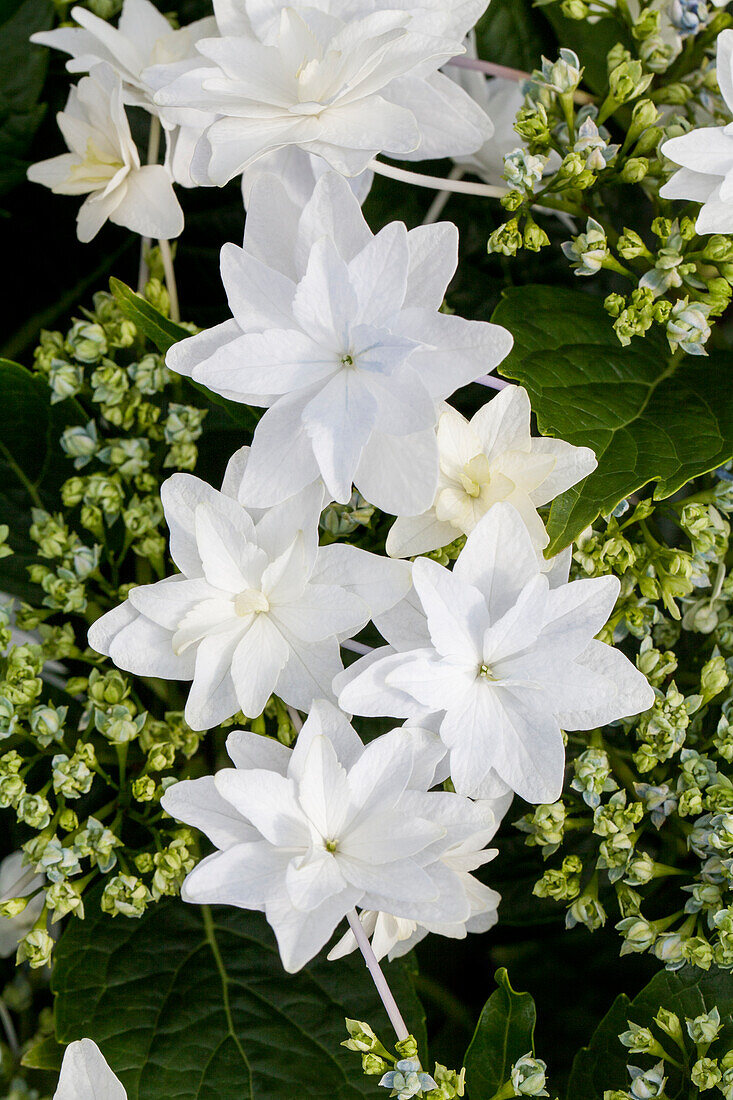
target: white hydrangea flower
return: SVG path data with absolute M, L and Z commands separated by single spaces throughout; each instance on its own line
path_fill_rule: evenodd
M 56 194 L 87 195 L 77 215 L 77 233 L 81 241 L 88 243 L 108 220 L 149 238 L 172 239 L 182 232 L 184 221 L 182 211 L 174 192 L 170 174 L 163 165 L 141 165 L 138 150 L 132 138 L 124 106 L 122 86 L 119 76 L 107 65 L 97 65 L 76 87 L 72 87 L 65 110 L 58 115 L 58 123 L 70 152 L 30 166 L 27 173 L 29 180 L 49 187 Z
M 127 1100 L 127 1092 L 109 1066 L 96 1043 L 87 1038 L 70 1043 L 65 1050 L 58 1084 L 53 1100 Z
M 158 91 L 156 99 L 163 108 L 193 108 L 218 116 L 199 142 L 192 168 L 193 177 L 222 185 L 241 173 L 258 159 L 291 144 L 325 159 L 332 168 L 347 176 L 360 175 L 379 151 L 408 160 L 473 152 L 493 131 L 489 117 L 460 89 L 437 69 L 450 57 L 463 52 L 462 39 L 486 6 L 486 0 L 462 0 L 439 4 L 431 0 L 409 7 L 387 0 L 355 0 L 349 6 L 295 2 L 287 7 L 259 5 L 249 0 L 216 0 L 214 6 L 220 37 L 201 40 L 196 46 L 203 59 L 201 67 L 181 73 Z
M 690 200 L 703 204 L 695 224 L 698 234 L 733 233 L 733 122 L 725 126 L 706 126 L 667 141 L 661 147 L 661 152 L 681 167 L 660 190 L 661 198 Z M 717 80 L 727 107 L 733 114 L 733 30 L 722 31 L 717 40 Z
M 218 849 L 187 875 L 181 894 L 186 902 L 223 904 L 264 911 L 275 933 L 285 970 L 297 971 L 324 946 L 343 917 L 356 907 L 387 911 L 408 919 L 457 925 L 470 919 L 471 909 L 465 874 L 468 862 L 483 862 L 477 850 L 463 867 L 456 855 L 452 866 L 440 858 L 465 835 L 478 846 L 481 827 L 488 842 L 497 827 L 492 808 L 443 791 L 429 792 L 445 749 L 430 731 L 400 727 L 364 746 L 344 715 L 326 701 L 316 701 L 293 749 L 248 731 L 233 732 L 226 747 L 236 767 L 198 780 L 180 782 L 167 790 L 161 802 L 167 813 L 203 831 Z
M 495 505 L 474 528 L 452 572 L 423 557 L 412 566 L 416 599 L 408 600 L 376 623 L 393 646 L 368 654 L 334 681 L 341 707 L 352 713 L 374 716 L 387 714 L 419 721 L 440 714 L 440 735 L 450 753 L 450 772 L 456 790 L 475 797 L 494 797 L 509 788 L 529 802 L 551 803 L 561 795 L 564 764 L 562 729 L 588 729 L 649 709 L 655 694 L 645 678 L 620 651 L 594 639 L 610 615 L 619 592 L 618 578 L 608 577 L 556 584 L 558 577 L 544 574 L 529 532 L 516 509 L 504 502 Z
M 45 884 L 44 876 L 34 872 L 25 861 L 24 853 L 19 850 L 7 856 L 0 864 L 0 902 L 5 902 L 18 897 L 27 897 Z M 31 898 L 25 908 L 18 916 L 0 919 L 0 957 L 7 958 L 14 955 L 20 941 L 34 925 L 44 906 L 44 895 L 42 891 L 35 897 Z
M 245 509 L 233 498 L 247 457 L 246 448 L 235 456 L 220 493 L 193 475 L 175 474 L 162 486 L 161 495 L 170 533 L 170 552 L 181 574 L 132 589 L 127 601 L 98 619 L 89 630 L 89 644 L 127 671 L 140 675 L 192 682 L 184 715 L 193 729 L 211 728 L 241 709 L 249 717 L 259 716 L 272 692 L 296 708 L 307 709 L 315 697 L 330 695 L 332 679 L 342 668 L 338 644 L 400 599 L 409 588 L 409 567 L 343 544 L 318 547 L 318 520 L 323 499 L 320 485 L 266 512 Z
M 457 939 L 464 939 L 468 932 L 486 932 L 497 923 L 501 895 L 474 878 L 471 872 L 493 859 L 497 853 L 496 849 L 487 850 L 485 846 L 492 838 L 512 800 L 511 794 L 496 799 L 464 804 L 446 800 L 435 805 L 432 817 L 447 829 L 441 861 L 459 880 L 469 902 L 470 914 L 466 920 L 457 922 L 441 922 L 405 919 L 389 913 L 367 910 L 360 912 L 360 921 L 371 941 L 376 957 L 392 959 L 403 956 L 430 933 Z M 358 945 L 353 933 L 350 929 L 329 953 L 329 960 L 336 960 L 357 949 Z
M 438 455 L 435 428 L 443 401 L 450 393 L 494 368 L 510 350 L 512 338 L 504 328 L 438 312 L 457 263 L 457 230 L 450 224 L 429 225 L 407 231 L 402 223 L 391 223 L 374 237 L 346 180 L 331 172 L 319 179 L 305 208 L 297 208 L 275 177 L 262 178 L 253 188 L 242 249 L 227 243 L 222 251 L 222 275 L 234 319 L 172 346 L 166 365 L 232 400 L 268 408 L 258 425 L 240 499 L 259 507 L 277 503 L 322 477 L 333 499 L 347 503 L 354 483 L 366 500 L 389 513 L 414 515 L 431 506 L 437 485 Z
M 73 73 L 89 72 L 99 62 L 108 64 L 123 81 L 125 102 L 158 114 L 153 98 L 156 88 L 147 80 L 146 69 L 156 65 L 176 65 L 192 57 L 197 40 L 216 33 L 216 20 L 210 16 L 175 30 L 169 21 L 150 0 L 124 0 L 117 28 L 82 6 L 75 6 L 69 13 L 79 26 L 74 27 L 64 26 L 48 31 L 38 32 L 31 36 L 31 42 L 59 50 L 70 55 L 66 68 Z
M 445 406 L 438 423 L 437 434 L 440 467 L 437 492 L 431 508 L 420 516 L 398 517 L 387 538 L 387 553 L 397 557 L 423 554 L 449 544 L 461 535 L 468 535 L 487 511 L 498 501 L 508 501 L 519 511 L 539 552 L 548 544 L 549 538 L 537 510 L 589 474 L 598 464 L 590 448 L 573 446 L 561 440 L 530 436 L 531 407 L 527 391 L 520 387 L 508 386 L 477 412 L 470 422 L 450 406 Z

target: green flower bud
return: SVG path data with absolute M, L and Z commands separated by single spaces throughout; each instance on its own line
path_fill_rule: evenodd
M 9 899 L 0 903 L 0 917 L 7 919 L 12 919 L 20 915 L 26 908 L 31 899 L 30 896 L 23 896 Z
M 76 812 L 72 809 L 67 807 L 60 814 L 58 820 L 59 829 L 69 833 L 74 831 L 78 828 L 79 822 Z
M 181 470 L 194 470 L 198 455 L 197 446 L 193 443 L 175 443 L 171 447 L 163 463 L 164 467 Z
M 520 1095 L 539 1096 L 548 1096 L 545 1086 L 546 1082 L 546 1063 L 539 1059 L 535 1059 L 529 1051 L 513 1065 L 511 1072 L 510 1079 L 515 1092 Z
M 720 1013 L 716 1006 L 708 1013 L 704 1013 L 693 1019 L 686 1019 L 686 1026 L 689 1037 L 698 1046 L 709 1045 L 716 1039 L 722 1027 Z
M 498 253 L 505 255 L 515 255 L 523 244 L 523 238 L 519 228 L 518 220 L 514 218 L 499 227 L 490 235 L 487 245 L 488 254 Z
M 526 196 L 521 191 L 511 190 L 502 196 L 500 200 L 501 206 L 506 210 L 513 213 L 519 210 L 524 204 L 526 200 Z
M 365 1075 L 382 1075 L 390 1069 L 390 1063 L 372 1052 L 362 1053 L 362 1068 Z
M 150 442 L 143 438 L 122 438 L 109 441 L 109 445 L 99 450 L 99 459 L 118 470 L 122 477 L 129 478 L 136 476 L 143 472 L 149 465 L 151 454 Z
M 24 822 L 34 829 L 42 830 L 49 824 L 52 814 L 51 806 L 43 794 L 25 794 L 19 799 L 16 810 L 19 820 Z
M 591 932 L 596 930 L 604 925 L 606 920 L 606 913 L 603 907 L 596 897 L 586 893 L 574 901 L 569 908 L 566 917 L 566 928 L 571 928 L 580 923 L 584 924 Z
M 14 775 L 9 775 L 0 777 L 0 808 L 4 809 L 17 806 L 25 794 L 26 788 L 24 781 L 20 776 Z
M 664 1063 L 660 1061 L 653 1067 L 645 1071 L 638 1067 L 628 1066 L 628 1070 L 631 1078 L 631 1093 L 635 1100 L 648 1100 L 664 1096 L 666 1080 L 664 1076 Z
M 79 366 L 60 360 L 54 360 L 48 375 L 48 382 L 52 391 L 51 404 L 55 404 L 75 395 L 81 391 L 84 381 L 83 369 Z
M 201 436 L 203 430 L 202 423 L 207 414 L 207 410 L 175 403 L 170 403 L 168 410 L 168 415 L 165 422 L 165 441 L 169 444 L 192 443 Z
M 92 401 L 110 407 L 118 406 L 124 401 L 129 389 L 129 382 L 123 368 L 117 365 L 110 360 L 105 360 L 102 365 L 96 368 L 92 374 L 91 382 L 93 388 Z
M 382 1057 L 390 1057 L 389 1053 L 380 1041 L 369 1024 L 363 1021 L 346 1018 L 345 1022 L 347 1031 L 350 1039 L 342 1042 L 341 1047 L 361 1053 L 374 1053 Z
M 147 852 L 142 852 L 137 855 L 134 860 L 135 866 L 141 874 L 148 874 L 152 872 L 154 868 L 153 858 L 151 853 Z
M 637 60 L 627 60 L 613 68 L 609 74 L 609 97 L 618 105 L 625 103 L 644 93 L 652 81 L 653 77 L 651 73 L 645 73 L 641 62 Z M 603 108 L 600 116 L 603 117 Z
M 138 390 L 143 394 L 152 396 L 163 391 L 171 380 L 171 374 L 166 367 L 162 356 L 154 354 L 148 354 L 138 362 L 128 366 L 128 373 Z
M 395 1045 L 396 1052 L 404 1059 L 414 1059 L 418 1057 L 418 1045 L 414 1036 L 410 1035 L 404 1040 L 398 1041 Z
M 127 874 L 119 874 L 107 882 L 103 891 L 100 904 L 102 911 L 112 916 L 123 915 L 129 918 L 139 919 L 143 915 L 148 904 L 152 899 L 152 895 L 140 878 Z
M 94 775 L 83 761 L 76 757 L 69 758 L 66 754 L 59 754 L 52 757 L 53 781 L 54 792 L 70 799 L 78 798 L 90 791 L 93 782 Z
M 642 953 L 648 951 L 654 944 L 658 934 L 654 925 L 646 920 L 640 915 L 626 917 L 615 925 L 616 929 L 624 936 L 624 942 L 621 951 L 622 956 L 629 953 Z
M 68 708 L 64 706 L 56 708 L 50 705 L 41 704 L 33 708 L 30 717 L 30 726 L 36 740 L 41 746 L 46 747 L 53 742 L 59 742 L 63 740 L 64 725 Z
M 626 299 L 621 295 L 617 293 L 612 293 L 607 296 L 604 302 L 604 307 L 611 317 L 617 318 L 626 305 Z M 621 256 L 626 255 L 620 251 Z
M 156 786 L 155 780 L 148 776 L 141 776 L 132 783 L 132 792 L 135 800 L 142 803 L 151 801 L 155 798 Z
M 704 259 L 714 263 L 722 262 L 727 263 L 733 262 L 733 238 L 716 234 L 708 238 L 702 253 Z
M 32 969 L 38 969 L 49 964 L 54 946 L 54 940 L 45 929 L 36 928 L 32 930 L 20 941 L 15 959 L 18 965 L 26 960 Z
M 702 1091 L 708 1090 L 718 1085 L 722 1078 L 722 1073 L 715 1059 L 707 1057 L 702 1057 L 696 1061 L 691 1070 L 691 1079 L 694 1085 Z
M 544 230 L 540 227 L 532 220 L 528 220 L 525 226 L 524 235 L 524 247 L 531 251 L 538 252 L 543 248 L 550 244 L 549 238 Z
M 91 701 L 99 706 L 111 706 L 119 704 L 128 698 L 131 688 L 125 677 L 114 668 L 102 674 L 98 669 L 93 669 L 89 677 L 87 690 Z M 133 708 L 130 713 L 135 713 Z
M 66 350 L 78 361 L 85 364 L 97 363 L 107 352 L 107 341 L 105 332 L 102 326 L 88 321 L 76 321 L 69 331 L 66 341 Z
M 654 1018 L 654 1022 L 658 1025 L 660 1029 L 678 1044 L 683 1042 L 683 1035 L 682 1026 L 679 1017 L 672 1011 L 661 1006 Z
M 90 421 L 84 426 L 73 426 L 65 430 L 62 434 L 60 440 L 62 448 L 67 455 L 74 459 L 74 467 L 81 470 L 95 454 L 98 448 L 98 439 L 95 421 Z
M 590 10 L 585 0 L 562 0 L 561 9 L 563 15 L 570 19 L 579 20 L 585 19 L 588 15 Z
M 708 941 L 703 936 L 694 936 L 686 940 L 683 945 L 682 950 L 683 955 L 687 962 L 704 970 L 709 970 L 713 960 L 713 951 Z
M 619 173 L 619 177 L 623 183 L 630 184 L 636 184 L 645 178 L 649 171 L 650 163 L 648 159 L 644 157 L 634 157 L 627 160 Z
M 74 914 L 80 919 L 84 919 L 84 908 L 81 895 L 78 890 L 71 882 L 64 880 L 50 885 L 46 891 L 46 901 L 49 908 L 53 911 L 52 924 L 70 914 Z
M 701 672 L 701 683 L 700 690 L 704 701 L 707 702 L 720 693 L 726 688 L 730 681 L 724 658 L 719 654 L 715 654 L 706 662 Z

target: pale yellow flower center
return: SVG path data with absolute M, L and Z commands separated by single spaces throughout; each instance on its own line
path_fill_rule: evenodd
M 258 614 L 270 611 L 270 604 L 263 592 L 255 589 L 246 589 L 238 594 L 234 600 L 234 606 L 236 614 L 243 617 L 250 614 Z
M 97 184 L 100 188 L 110 181 L 124 165 L 122 161 L 114 158 L 100 149 L 90 137 L 87 145 L 83 161 L 78 165 L 72 167 L 69 174 L 69 181 L 90 184 Z

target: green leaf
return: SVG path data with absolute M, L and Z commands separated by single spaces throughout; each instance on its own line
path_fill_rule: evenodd
M 731 1045 L 731 1017 L 733 1013 L 733 983 L 729 972 L 713 968 L 708 973 L 691 966 L 676 972 L 660 971 L 631 1002 L 625 995 L 619 996 L 596 1030 L 588 1047 L 581 1049 L 575 1057 L 567 1094 L 569 1100 L 598 1100 L 606 1090 L 623 1089 L 628 1085 L 627 1063 L 631 1060 L 628 1050 L 619 1042 L 618 1035 L 627 1029 L 627 1021 L 651 1028 L 656 1037 L 674 1057 L 678 1056 L 677 1047 L 653 1023 L 653 1017 L 662 1006 L 678 1014 L 684 1031 L 684 1018 L 693 1018 L 717 1006 L 725 1026 L 720 1037 L 720 1053 L 724 1053 Z M 665 1070 L 670 1075 L 669 1096 L 675 1096 L 682 1082 L 677 1071 L 667 1062 Z M 694 1048 L 690 1044 L 689 1052 L 695 1060 Z
M 368 1020 L 386 1042 L 394 1038 L 360 956 L 329 964 L 322 955 L 295 976 L 283 972 L 273 937 L 263 915 L 229 908 L 208 909 L 170 900 L 153 905 L 139 921 L 106 916 L 85 899 L 86 919 L 70 923 L 58 947 L 53 977 L 57 1038 L 64 1043 L 86 1036 L 96 1040 L 126 1088 L 129 1100 L 233 1100 L 296 1100 L 353 1100 L 378 1094 L 375 1079 L 363 1077 L 359 1057 L 339 1046 L 345 1035 L 344 1017 Z M 387 965 L 388 979 L 401 1008 L 422 1045 L 425 1041 L 422 1011 L 412 989 L 406 963 Z
M 27 1068 L 59 1072 L 63 1056 L 63 1048 L 53 1036 L 48 1036 L 25 1051 L 20 1063 Z
M 465 1057 L 467 1091 L 472 1100 L 490 1100 L 509 1078 L 512 1067 L 520 1057 L 534 1050 L 534 1032 L 537 1014 L 531 994 L 515 992 L 510 983 L 506 969 L 500 968 L 495 975 L 498 987 L 488 1000 L 482 1012 L 474 1035 Z
M 572 541 L 600 515 L 606 515 L 629 494 L 654 481 L 656 500 L 671 496 L 693 478 L 718 467 L 733 455 L 733 387 L 722 382 L 733 375 L 733 353 L 715 353 L 708 358 L 684 357 L 679 363 L 673 362 L 661 333 L 652 333 L 624 348 L 619 344 L 601 301 L 579 292 L 538 285 L 507 291 L 492 319 L 508 328 L 516 338 L 513 351 L 500 367 L 501 373 L 527 387 L 541 433 L 594 449 L 599 467 L 577 486 L 560 496 L 552 505 L 548 527 L 551 542 L 547 552 L 556 553 Z
M 552 52 L 555 48 L 553 32 L 541 14 L 534 10 L 530 0 L 493 0 L 476 27 L 477 43 L 479 56 L 487 60 L 528 71 L 538 66 L 543 52 Z
M 143 297 L 135 292 L 123 282 L 113 277 L 110 280 L 110 289 L 122 313 L 137 326 L 140 331 L 153 342 L 160 352 L 165 353 L 174 344 L 191 336 L 191 332 L 167 318 Z

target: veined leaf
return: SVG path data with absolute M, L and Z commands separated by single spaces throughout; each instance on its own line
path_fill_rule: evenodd
M 518 993 L 513 990 L 506 969 L 502 968 L 495 973 L 498 987 L 488 1000 L 480 1016 L 476 1030 L 465 1057 L 467 1091 L 472 1100 L 490 1100 L 509 1078 L 512 1067 L 520 1058 L 533 1050 L 536 1013 L 533 999 L 529 993 Z
M 651 333 L 625 348 L 620 345 L 601 301 L 579 292 L 536 285 L 506 292 L 492 319 L 508 328 L 515 337 L 514 349 L 499 370 L 528 389 L 541 433 L 594 449 L 599 463 L 596 471 L 552 503 L 548 527 L 551 541 L 547 552 L 556 553 L 571 542 L 600 515 L 609 514 L 623 498 L 653 481 L 656 500 L 671 496 L 693 478 L 715 469 L 733 456 L 733 387 L 725 381 L 733 376 L 733 354 L 716 352 L 707 358 L 687 357 L 675 362 L 659 333 Z
M 262 915 L 229 908 L 208 909 L 170 900 L 153 905 L 138 921 L 103 915 L 92 897 L 84 921 L 72 921 L 59 944 L 53 976 L 57 1037 L 63 1044 L 84 1036 L 94 1039 L 125 1086 L 129 1100 L 233 1100 L 294 1100 L 295 1096 L 324 1100 L 353 1100 L 378 1094 L 375 1079 L 363 1077 L 359 1056 L 342 1048 L 345 1016 L 367 1020 L 386 1041 L 390 1037 L 389 1024 L 359 955 L 329 964 L 322 955 L 295 976 L 283 972 L 273 936 Z M 421 1008 L 414 994 L 405 962 L 387 965 L 388 979 L 400 1006 L 421 1044 L 425 1042 Z

